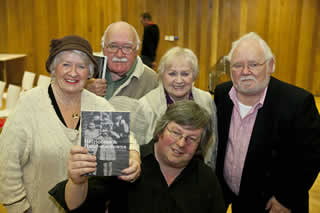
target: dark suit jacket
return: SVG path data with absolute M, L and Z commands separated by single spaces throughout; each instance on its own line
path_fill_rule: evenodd
M 232 202 L 233 213 L 240 212 L 265 212 L 265 207 L 268 200 L 274 195 L 278 201 L 294 212 L 308 212 L 308 190 L 312 185 L 319 171 L 320 163 L 320 118 L 315 104 L 313 95 L 302 89 L 285 83 L 271 77 L 263 107 L 259 109 L 253 129 L 243 170 L 240 186 L 239 196 L 236 196 L 229 188 L 223 178 L 223 169 L 230 124 L 233 107 L 233 103 L 228 94 L 232 86 L 232 82 L 227 82 L 216 87 L 215 94 L 215 101 L 217 108 L 219 142 L 218 147 L 216 172 L 219 179 L 224 193 L 225 201 L 228 204 Z

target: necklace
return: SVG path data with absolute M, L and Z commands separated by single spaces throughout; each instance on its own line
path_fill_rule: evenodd
M 76 120 L 77 119 L 79 118 L 79 114 L 77 113 L 72 113 L 72 119 Z
M 79 110 L 80 112 L 80 99 L 74 99 L 70 101 L 70 100 L 66 102 L 63 100 L 65 100 L 64 96 L 59 93 L 61 93 L 59 89 L 56 89 L 56 85 L 54 83 L 52 86 L 52 90 L 54 94 L 59 109 L 63 117 L 63 112 L 74 111 L 76 111 L 77 112 L 72 112 L 71 116 L 73 120 L 76 120 L 80 118 L 80 114 L 77 111 Z M 70 117 L 70 114 L 69 115 Z

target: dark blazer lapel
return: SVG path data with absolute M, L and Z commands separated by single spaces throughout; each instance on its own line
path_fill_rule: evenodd
M 233 194 L 230 190 L 226 183 L 225 183 L 223 175 L 224 161 L 226 153 L 227 142 L 228 142 L 229 131 L 231 119 L 233 107 L 234 106 L 228 94 L 232 86 L 232 82 L 229 82 L 222 85 L 216 89 L 215 98 L 217 108 L 218 126 L 218 147 L 216 167 L 216 172 L 217 176 L 220 181 L 221 187 L 223 191 L 224 198 L 226 203 L 230 202 L 233 196 Z
M 270 81 L 266 95 L 265 99 L 264 104 L 258 111 L 255 123 L 253 129 L 247 153 L 247 159 L 251 154 L 256 153 L 257 148 L 262 144 L 265 143 L 271 143 L 267 140 L 270 138 L 270 134 L 272 134 L 272 126 L 273 120 L 272 115 L 275 113 L 271 113 L 273 109 L 272 104 L 274 101 L 271 101 L 271 98 L 275 98 L 272 94 L 274 91 L 274 87 L 273 80 L 271 77 Z M 252 158 L 255 159 L 257 158 Z
M 245 184 L 246 176 L 250 176 L 249 171 L 253 172 L 250 168 L 252 163 L 252 165 L 257 165 L 257 159 L 261 158 L 260 154 L 267 151 L 268 147 L 270 148 L 272 145 L 272 141 L 269 140 L 272 138 L 273 130 L 273 121 L 272 114 L 273 116 L 272 109 L 273 109 L 271 100 L 272 94 L 274 90 L 273 87 L 272 80 L 271 78 L 269 85 L 266 95 L 265 99 L 264 104 L 258 111 L 254 126 L 252 132 L 244 165 L 242 175 L 240 187 L 240 193 L 241 191 L 241 185 Z
M 218 135 L 219 139 L 218 143 L 218 147 L 217 166 L 217 171 L 221 176 L 223 172 L 224 162 L 226 152 L 226 148 L 228 140 L 230 125 L 233 107 L 233 103 L 229 96 L 226 95 L 221 97 L 226 97 L 219 104 L 224 107 L 218 107 L 217 105 L 218 113 L 218 130 L 219 128 Z M 224 92 L 228 93 L 229 92 L 231 87 L 227 88 Z
M 222 114 L 223 122 L 220 122 L 220 125 L 222 125 L 222 128 L 221 133 L 222 131 L 221 140 L 223 142 L 221 145 L 222 152 L 220 153 L 224 153 L 223 157 L 223 161 L 224 160 L 226 148 L 228 140 L 229 134 L 230 125 L 232 114 L 234 104 L 233 104 L 232 100 L 228 97 L 226 100 L 225 108 L 223 108 Z

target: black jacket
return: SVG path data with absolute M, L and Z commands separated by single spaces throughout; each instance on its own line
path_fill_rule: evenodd
M 232 82 L 228 82 L 217 86 L 215 92 L 215 102 L 217 107 L 218 127 L 219 142 L 218 147 L 216 173 L 222 187 L 226 204 L 233 203 L 233 213 L 242 212 L 265 212 L 265 207 L 268 200 L 274 195 L 279 202 L 294 212 L 304 213 L 308 213 L 308 191 L 312 185 L 319 171 L 320 163 L 320 118 L 315 104 L 313 95 L 304 90 L 280 81 L 271 77 L 263 107 L 258 110 L 245 161 L 240 185 L 239 196 L 236 196 L 229 188 L 224 180 L 223 175 L 224 162 L 231 118 L 233 107 L 233 103 L 228 94 L 232 86 Z

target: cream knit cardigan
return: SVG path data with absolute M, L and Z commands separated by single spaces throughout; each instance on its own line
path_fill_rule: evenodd
M 148 143 L 152 139 L 157 120 L 164 114 L 167 108 L 167 103 L 164 90 L 162 83 L 159 83 L 159 86 L 141 98 L 139 99 L 140 107 L 139 111 L 143 111 L 146 122 L 145 138 L 142 142 L 138 141 L 139 145 Z M 208 111 L 208 112 L 212 119 L 214 131 L 212 140 L 205 157 L 206 164 L 214 167 L 215 163 L 210 161 L 215 161 L 216 154 L 217 138 L 217 130 L 216 107 L 214 101 L 211 95 L 207 92 L 199 89 L 193 86 L 191 90 L 194 101 Z
M 28 209 L 33 213 L 54 213 L 63 212 L 49 195 L 48 192 L 57 183 L 67 178 L 67 163 L 70 147 L 74 145 L 80 144 L 80 131 L 72 129 L 66 128 L 57 115 L 50 100 L 47 89 L 38 88 L 34 88 L 23 95 L 19 100 L 15 110 L 11 112 L 0 136 L 0 202 L 4 204 L 9 213 L 21 213 Z M 81 111 L 114 111 L 114 107 L 107 101 L 103 98 L 99 97 L 84 89 L 81 98 Z M 136 144 L 130 144 L 130 149 L 134 149 L 139 150 Z M 134 139 L 130 138 L 130 142 L 134 143 Z

